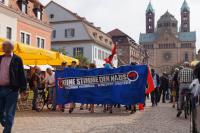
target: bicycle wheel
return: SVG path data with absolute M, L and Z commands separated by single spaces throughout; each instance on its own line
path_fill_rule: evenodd
M 43 110 L 45 103 L 45 99 L 41 96 L 37 98 L 36 101 L 36 111 L 41 112 Z

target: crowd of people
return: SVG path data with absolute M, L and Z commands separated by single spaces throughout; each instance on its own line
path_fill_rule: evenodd
M 184 99 L 183 92 L 185 89 L 192 93 L 192 89 L 193 89 L 191 86 L 192 82 L 196 79 L 198 79 L 198 82 L 200 78 L 200 63 L 198 63 L 195 67 L 190 66 L 189 62 L 185 62 L 182 66 L 175 68 L 174 71 L 170 74 L 168 74 L 165 72 L 160 76 L 156 73 L 154 69 L 151 69 L 152 78 L 153 78 L 155 90 L 151 93 L 151 99 L 152 105 L 153 107 L 158 105 L 159 102 L 166 103 L 166 100 L 168 100 L 170 104 L 171 102 L 174 109 L 177 104 L 177 111 L 178 109 L 177 117 L 180 117 L 181 113 L 182 115 L 183 105 L 183 101 Z M 197 87 L 199 86 L 199 81 L 198 83 Z M 195 101 L 198 101 L 198 97 L 197 95 L 197 100 Z M 162 100 L 161 98 L 162 96 Z

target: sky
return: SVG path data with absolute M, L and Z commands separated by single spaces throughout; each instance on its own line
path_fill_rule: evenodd
M 82 17 L 85 17 L 88 21 L 93 22 L 95 26 L 100 27 L 106 33 L 116 28 L 120 29 L 122 31 L 127 34 L 131 37 L 137 42 L 139 41 L 139 33 L 145 33 L 145 11 L 147 7 L 150 0 L 53 0 L 70 10 L 76 13 Z M 155 11 L 156 23 L 160 16 L 162 15 L 168 10 L 172 14 L 173 14 L 178 21 L 179 28 L 180 26 L 180 9 L 182 4 L 184 0 L 151 0 L 151 2 Z M 196 41 L 197 50 L 200 49 L 200 39 L 198 38 L 200 34 L 200 16 L 199 12 L 200 8 L 200 0 L 187 0 L 188 4 L 190 8 L 191 26 L 191 31 L 197 31 L 197 43 Z M 50 0 L 40 0 L 45 6 Z

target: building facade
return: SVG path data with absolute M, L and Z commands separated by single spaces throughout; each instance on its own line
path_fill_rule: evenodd
M 105 63 L 104 59 L 108 57 L 111 53 L 111 51 L 113 44 L 112 40 L 108 35 L 101 31 L 100 27 L 95 27 L 93 23 L 88 22 L 85 18 L 81 17 L 67 9 L 56 3 L 52 1 L 46 5 L 45 10 L 49 18 L 49 20 L 53 27 L 52 40 L 52 47 L 56 50 L 60 49 L 64 49 L 67 53 L 67 55 L 75 57 L 78 56 L 82 55 L 89 59 L 90 62 L 95 63 L 97 67 L 103 67 L 104 62 Z M 115 56 L 113 63 L 116 68 L 117 65 L 117 60 Z
M 0 3 L 0 17 L 4 18 L 0 23 L 0 37 L 6 38 L 12 41 L 15 41 L 41 48 L 44 48 L 50 50 L 51 48 L 51 36 L 52 28 L 49 23 L 48 18 L 45 13 L 44 10 L 44 6 L 37 0 L 1 0 Z
M 117 44 L 117 52 L 118 62 L 118 66 L 130 64 L 132 62 L 136 62 L 140 64 L 147 64 L 148 62 L 148 58 L 147 51 L 140 45 L 136 43 L 134 39 L 133 39 L 129 36 L 120 30 L 118 29 L 114 29 L 107 34 L 110 35 L 113 41 L 113 42 Z
M 149 62 L 151 66 L 152 67 L 156 69 L 158 73 L 166 72 L 170 72 L 172 70 L 174 66 L 179 65 L 186 61 L 190 62 L 191 61 L 195 58 L 196 46 L 196 32 L 194 31 L 190 31 L 190 9 L 186 1 L 185 0 L 181 8 L 181 23 L 179 31 L 178 28 L 178 22 L 176 18 L 171 14 L 167 11 L 164 15 L 163 14 L 157 22 L 156 28 L 154 28 L 155 26 L 155 12 L 153 8 L 151 3 L 149 3 L 149 4 L 146 11 L 146 33 L 142 34 L 140 34 L 140 37 L 139 41 L 144 47 L 144 48 L 148 50 L 149 56 Z

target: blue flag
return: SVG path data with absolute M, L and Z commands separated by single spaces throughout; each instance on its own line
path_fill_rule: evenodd
M 79 69 L 67 68 L 64 70 L 60 70 L 56 71 L 56 88 L 57 92 L 56 97 L 57 104 L 64 104 L 73 102 L 73 103 L 96 104 L 122 104 L 127 105 L 140 103 L 144 103 L 145 93 L 146 86 L 147 82 L 148 67 L 145 65 L 137 65 L 135 66 L 123 66 L 118 68 L 110 69 L 103 68 L 87 70 L 85 69 Z

